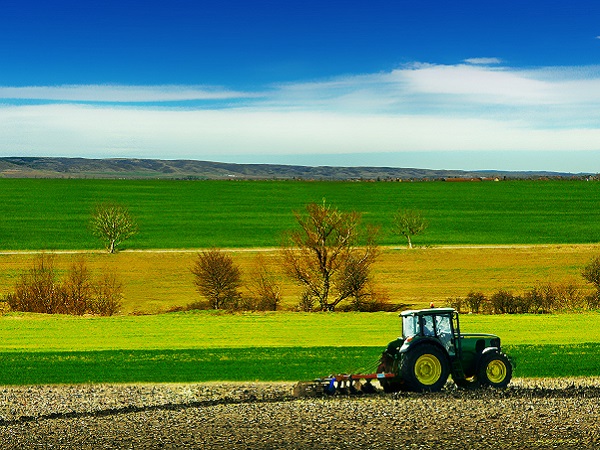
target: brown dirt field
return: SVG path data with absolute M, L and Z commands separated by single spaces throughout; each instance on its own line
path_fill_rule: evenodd
M 80 386 L 51 386 L 0 388 L 0 439 L 3 449 L 39 448 L 76 449 L 167 448 L 226 449 L 494 449 L 595 449 L 600 445 L 600 384 L 598 379 L 516 380 L 506 390 L 458 390 L 449 386 L 438 394 L 402 393 L 356 397 L 338 396 L 314 399 L 293 399 L 290 395 L 292 384 L 146 385 Z
M 471 289 L 489 294 L 501 288 L 521 293 L 539 283 L 551 281 L 574 281 L 584 286 L 580 273 L 581 269 L 591 258 L 600 254 L 600 245 L 556 245 L 548 246 L 481 247 L 436 247 L 407 250 L 403 248 L 386 248 L 374 268 L 374 279 L 379 288 L 388 294 L 392 302 L 420 306 L 428 305 L 430 301 L 442 303 L 449 297 L 465 296 Z M 127 251 L 112 255 L 101 253 L 57 253 L 56 265 L 65 271 L 75 260 L 83 255 L 91 269 L 97 272 L 105 268 L 119 274 L 124 282 L 124 314 L 136 311 L 154 313 L 164 311 L 174 306 L 183 306 L 201 299 L 195 289 L 190 271 L 195 257 L 195 250 L 169 251 Z M 252 271 L 259 253 L 265 258 L 270 269 L 282 287 L 283 309 L 293 309 L 298 300 L 299 288 L 282 275 L 276 250 L 230 250 L 233 259 L 242 269 L 247 283 L 252 277 Z M 19 272 L 31 266 L 32 253 L 0 254 L 0 296 L 11 291 Z

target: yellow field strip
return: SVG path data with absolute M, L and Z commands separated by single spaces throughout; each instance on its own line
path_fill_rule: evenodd
M 374 282 L 388 294 L 393 302 L 421 306 L 428 305 L 431 300 L 441 305 L 448 297 L 465 296 L 471 289 L 490 294 L 501 288 L 520 293 L 540 283 L 570 281 L 585 285 L 580 275 L 581 269 L 592 257 L 600 255 L 600 245 L 521 245 L 517 246 L 467 246 L 416 248 L 410 251 L 400 247 L 386 247 L 374 268 Z M 201 299 L 194 287 L 191 269 L 198 249 L 125 251 L 113 255 L 97 251 L 89 252 L 68 251 L 54 252 L 58 269 L 65 270 L 79 258 L 84 257 L 94 272 L 107 269 L 118 273 L 124 283 L 124 302 L 123 313 L 140 312 L 154 313 L 164 311 L 176 305 L 184 305 Z M 299 288 L 283 275 L 277 249 L 233 249 L 227 250 L 242 270 L 246 282 L 250 280 L 259 253 L 283 288 L 283 308 L 290 309 L 298 302 Z M 1 252 L 0 257 L 0 296 L 12 290 L 19 273 L 31 266 L 31 262 L 37 252 Z

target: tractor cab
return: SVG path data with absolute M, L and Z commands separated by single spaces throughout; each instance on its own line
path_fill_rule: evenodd
M 455 356 L 456 352 L 456 337 L 460 335 L 459 328 L 458 314 L 453 308 L 433 308 L 429 309 L 404 311 L 401 315 L 402 320 L 403 342 L 404 352 L 414 340 L 427 339 L 434 339 L 440 342 L 450 356 Z M 399 352 L 403 352 L 402 347 Z

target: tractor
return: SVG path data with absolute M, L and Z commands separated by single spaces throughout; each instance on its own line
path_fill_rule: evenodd
M 450 375 L 457 386 L 466 388 L 485 387 L 503 388 L 507 386 L 512 377 L 513 367 L 510 360 L 501 350 L 500 338 L 496 335 L 479 333 L 460 333 L 459 313 L 453 308 L 433 308 L 403 311 L 400 315 L 402 322 L 402 336 L 388 344 L 379 361 L 376 373 L 364 374 L 339 374 L 317 379 L 311 382 L 300 382 L 294 388 L 294 395 L 299 396 L 312 396 L 324 394 L 349 393 L 373 393 L 377 391 L 370 382 L 377 380 L 385 392 L 412 391 L 428 391 L 433 392 L 441 390 Z
M 449 375 L 459 387 L 472 387 L 487 386 L 501 388 L 507 386 L 512 376 L 512 365 L 510 360 L 501 350 L 500 338 L 496 335 L 479 333 L 460 333 L 459 312 L 451 308 L 431 308 L 419 310 L 409 310 L 401 313 L 402 325 L 402 336 L 390 343 L 383 352 L 377 372 L 383 374 L 394 374 L 393 378 L 386 376 L 378 379 L 385 392 L 394 392 L 403 390 L 418 391 L 440 391 L 446 382 Z

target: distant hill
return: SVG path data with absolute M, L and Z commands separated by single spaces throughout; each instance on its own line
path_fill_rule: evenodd
M 2 157 L 0 161 L 0 178 L 105 178 L 109 179 L 122 178 L 208 179 L 276 179 L 337 180 L 407 180 L 446 179 L 456 181 L 484 178 L 563 178 L 582 177 L 590 174 L 578 174 L 551 172 L 471 171 L 383 167 L 359 167 L 307 166 L 260 164 L 239 164 L 189 160 L 116 159 L 57 158 L 47 157 Z

